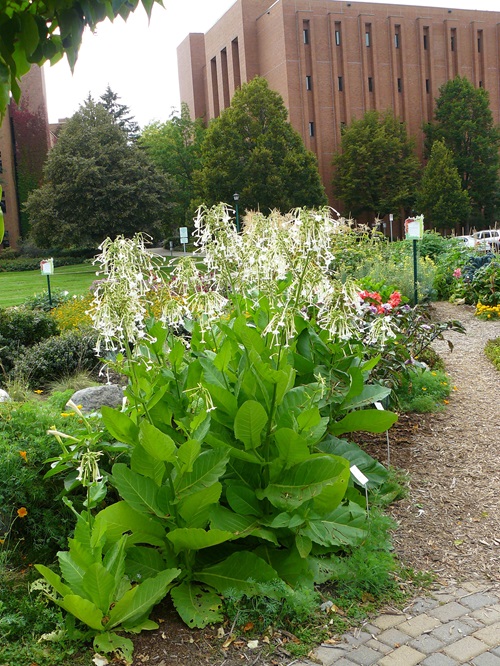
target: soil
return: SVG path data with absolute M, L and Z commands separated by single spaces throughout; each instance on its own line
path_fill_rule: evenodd
M 406 498 L 392 505 L 389 511 L 399 524 L 394 536 L 394 547 L 402 562 L 418 571 L 435 572 L 438 582 L 445 585 L 463 581 L 487 582 L 490 587 L 500 587 L 500 376 L 483 352 L 486 341 L 500 336 L 500 322 L 478 321 L 471 306 L 436 303 L 433 308 L 435 320 L 459 319 L 465 326 L 468 333 L 447 332 L 444 337 L 454 345 L 451 352 L 447 341 L 438 341 L 434 346 L 443 359 L 454 388 L 444 411 L 436 414 L 402 416 L 389 433 L 390 465 L 406 472 L 409 480 L 409 492 Z M 223 645 L 230 632 L 230 626 L 193 631 L 181 623 L 170 606 L 166 603 L 156 609 L 161 621 L 160 629 L 154 632 L 144 632 L 135 639 L 134 666 L 265 666 L 290 665 L 296 661 L 286 647 L 294 636 L 283 631 L 270 639 L 275 648 L 271 657 L 260 640 L 258 649 L 249 649 L 247 637 L 242 636 L 225 649 Z M 360 437 L 357 442 L 383 463 L 387 463 L 387 439 L 384 435 Z

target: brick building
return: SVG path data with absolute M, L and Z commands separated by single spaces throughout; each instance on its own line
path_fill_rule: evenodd
M 27 222 L 22 207 L 31 189 L 39 185 L 42 177 L 42 171 L 51 142 L 48 120 L 43 72 L 37 65 L 33 65 L 30 70 L 21 80 L 21 99 L 18 106 L 13 100 L 9 105 L 5 116 L 0 126 L 0 183 L 3 189 L 2 200 L 6 234 L 6 240 L 12 247 L 16 247 L 18 239 L 27 231 Z
M 410 134 L 415 137 L 420 156 L 423 148 L 422 124 L 432 119 L 435 99 L 442 84 L 458 75 L 465 76 L 478 86 L 488 89 L 494 122 L 500 123 L 500 12 L 407 6 L 331 0 L 238 0 L 206 34 L 189 34 L 177 49 L 181 100 L 188 104 L 193 117 L 215 118 L 229 105 L 234 90 L 257 75 L 265 77 L 271 88 L 280 93 L 289 112 L 290 122 L 301 135 L 306 146 L 317 154 L 321 177 L 331 199 L 332 155 L 339 151 L 341 126 L 362 117 L 366 111 L 392 109 L 398 117 L 406 122 Z

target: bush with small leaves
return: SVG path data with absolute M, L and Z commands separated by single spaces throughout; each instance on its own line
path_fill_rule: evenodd
M 99 360 L 95 353 L 96 335 L 92 332 L 70 331 L 59 336 L 55 336 L 36 345 L 27 350 L 25 354 L 17 359 L 14 368 L 13 373 L 24 378 L 32 388 L 38 389 L 46 386 L 51 382 L 79 370 L 96 371 L 99 366 Z

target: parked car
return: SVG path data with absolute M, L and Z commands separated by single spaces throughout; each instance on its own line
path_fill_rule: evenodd
M 498 250 L 500 243 L 500 229 L 489 229 L 487 230 L 482 230 L 474 233 L 473 236 L 474 242 L 474 246 L 477 250 L 484 251 L 493 251 Z
M 462 242 L 466 247 L 474 248 L 475 242 L 473 236 L 469 235 L 453 236 L 455 240 Z

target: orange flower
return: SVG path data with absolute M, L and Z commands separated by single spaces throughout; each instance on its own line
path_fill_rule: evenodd
M 24 507 L 22 507 L 17 510 L 17 513 L 20 518 L 24 518 L 28 513 L 27 509 Z
M 19 451 L 19 454 L 24 461 L 27 462 L 27 452 L 25 451 Z
M 444 402 L 443 400 L 444 404 L 449 404 L 449 400 L 444 400 Z

